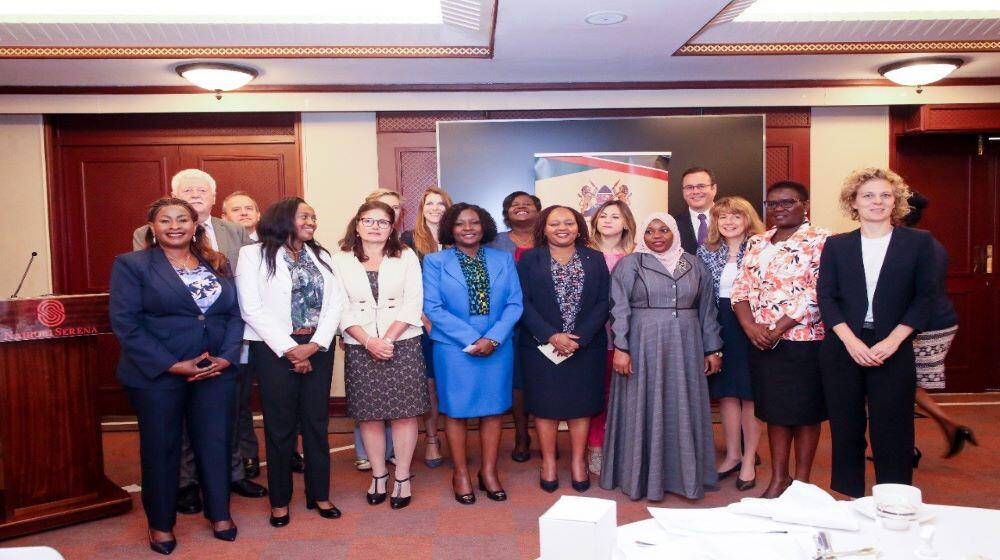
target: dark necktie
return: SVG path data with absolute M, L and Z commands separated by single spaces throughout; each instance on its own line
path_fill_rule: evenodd
M 707 225 L 706 218 L 705 214 L 698 214 L 698 218 L 699 222 L 697 233 L 697 242 L 699 245 L 703 243 L 707 236 Z

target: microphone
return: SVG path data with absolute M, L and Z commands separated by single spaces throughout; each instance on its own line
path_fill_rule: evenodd
M 31 256 L 18 285 L 14 293 L 10 297 L 10 299 L 16 299 L 22 287 L 28 273 L 35 257 L 39 254 L 32 250 Z

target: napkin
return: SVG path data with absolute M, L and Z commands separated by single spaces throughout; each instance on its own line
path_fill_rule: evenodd
M 838 502 L 825 491 L 814 485 L 794 480 L 792 484 L 780 497 L 774 499 L 744 498 L 739 502 L 729 505 L 725 509 L 734 514 L 769 518 L 775 522 L 810 526 L 815 527 L 855 531 L 860 529 L 859 523 L 845 504 Z
M 669 533 L 677 535 L 741 533 L 766 533 L 772 531 L 786 532 L 787 528 L 768 520 L 737 514 L 726 510 L 728 508 L 682 509 L 647 507 L 648 511 L 662 528 Z

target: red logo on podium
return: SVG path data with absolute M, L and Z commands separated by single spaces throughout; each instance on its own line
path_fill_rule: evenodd
M 66 317 L 65 308 L 62 303 L 56 300 L 47 300 L 40 303 L 37 308 L 37 317 L 39 322 L 45 326 L 51 328 L 61 325 L 65 321 Z

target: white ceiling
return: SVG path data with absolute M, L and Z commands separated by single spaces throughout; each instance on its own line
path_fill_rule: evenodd
M 732 56 L 672 56 L 682 46 L 730 3 L 725 0 L 499 0 L 493 59 L 253 59 L 239 61 L 257 68 L 261 75 L 253 84 L 268 85 L 412 84 L 711 81 L 718 80 L 797 80 L 876 79 L 878 66 L 926 53 L 898 54 Z M 88 60 L 0 59 L 0 86 L 187 86 L 173 71 L 175 65 L 192 60 L 116 59 Z M 951 76 L 958 78 L 1000 77 L 1000 52 L 959 54 L 967 63 Z M 854 40 L 909 40 L 897 33 L 889 38 L 880 30 L 862 23 L 843 29 Z M 598 10 L 614 10 L 627 14 L 625 23 L 603 27 L 587 25 L 583 18 Z M 743 25 L 770 25 L 768 40 L 780 40 L 783 23 L 749 23 Z M 400 27 L 386 32 L 382 44 L 399 44 Z M 965 28 L 968 32 L 990 26 L 996 31 L 998 21 L 991 20 Z

